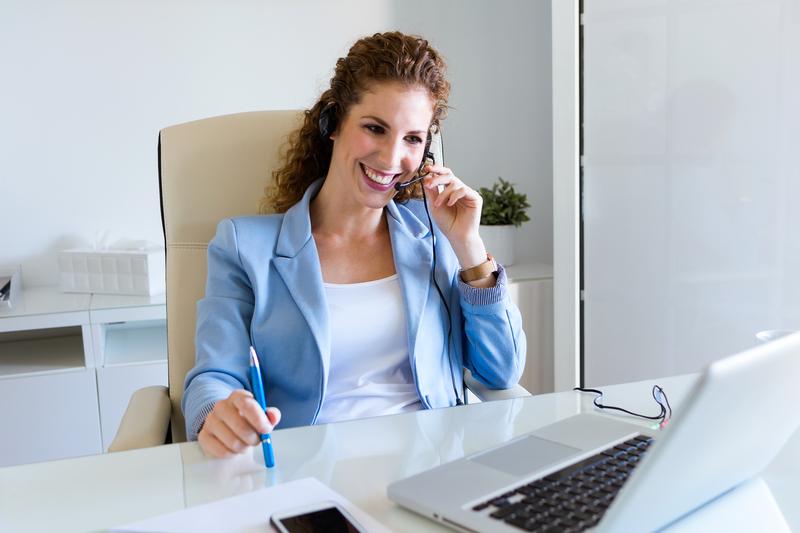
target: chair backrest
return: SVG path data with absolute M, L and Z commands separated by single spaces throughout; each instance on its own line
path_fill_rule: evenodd
M 162 216 L 166 245 L 168 358 L 169 390 L 172 407 L 171 425 L 173 442 L 186 441 L 184 418 L 180 407 L 185 375 L 195 364 L 195 338 L 196 302 L 204 296 L 207 271 L 207 246 L 214 235 L 219 221 L 227 217 L 257 213 L 260 200 L 280 161 L 279 151 L 289 133 L 298 127 L 302 119 L 302 110 L 250 112 L 209 118 L 173 126 L 161 130 L 159 138 L 159 164 Z M 441 137 L 435 134 L 431 148 L 438 164 L 442 161 Z
M 299 125 L 303 113 L 292 110 L 252 112 L 210 118 L 172 126 L 161 130 L 159 138 L 159 166 L 162 216 L 166 245 L 168 358 L 169 388 L 172 410 L 171 426 L 173 442 L 186 441 L 184 418 L 180 407 L 185 376 L 195 363 L 195 342 L 196 302 L 204 296 L 207 270 L 207 246 L 214 235 L 219 221 L 227 217 L 257 213 L 260 200 L 275 168 L 279 165 L 279 150 L 289 133 Z

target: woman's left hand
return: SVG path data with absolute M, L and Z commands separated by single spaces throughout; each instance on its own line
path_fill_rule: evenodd
M 479 234 L 479 227 L 483 200 L 478 192 L 468 186 L 453 174 L 449 168 L 437 165 L 426 165 L 422 170 L 429 173 L 423 178 L 423 185 L 426 190 L 430 212 L 437 225 L 445 235 L 456 253 L 463 268 L 469 268 L 486 261 L 486 251 Z M 439 186 L 445 186 L 440 193 Z

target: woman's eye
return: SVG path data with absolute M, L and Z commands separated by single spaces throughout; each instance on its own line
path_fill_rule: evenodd
M 376 125 L 370 124 L 365 126 L 370 132 L 377 134 L 382 134 L 384 131 L 383 127 Z
M 421 138 L 417 136 L 410 136 L 406 138 L 410 143 L 415 144 L 419 144 L 423 142 Z

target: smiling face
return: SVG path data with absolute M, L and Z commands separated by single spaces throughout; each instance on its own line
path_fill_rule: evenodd
M 428 128 L 433 116 L 433 102 L 426 89 L 415 87 L 410 88 L 397 83 L 381 83 L 373 85 L 362 97 L 361 101 L 351 107 L 336 131 L 331 137 L 334 141 L 331 163 L 326 180 L 326 185 L 332 185 L 341 194 L 348 194 L 360 206 L 372 208 L 383 208 L 395 193 L 394 184 L 412 179 L 422 160 Z

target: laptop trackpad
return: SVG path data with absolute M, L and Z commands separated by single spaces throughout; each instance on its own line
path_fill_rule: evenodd
M 553 442 L 533 436 L 529 436 L 497 449 L 481 454 L 470 459 L 470 460 L 515 476 L 522 476 L 535 472 L 543 467 L 552 465 L 578 453 L 580 449 Z

